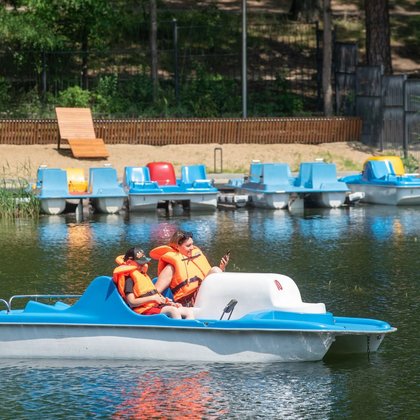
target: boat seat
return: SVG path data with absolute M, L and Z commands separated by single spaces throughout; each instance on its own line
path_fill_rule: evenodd
M 373 161 L 366 161 L 363 172 L 363 179 L 368 180 L 384 180 L 390 175 L 395 175 L 391 162 L 389 161 L 371 160 Z
M 67 168 L 66 171 L 67 172 L 68 188 L 70 193 L 86 193 L 88 188 L 88 182 L 85 178 L 84 172 L 83 168 Z
M 37 187 L 40 188 L 40 197 L 65 197 L 69 195 L 68 188 L 67 174 L 65 170 L 57 168 L 38 168 L 37 183 Z
M 177 185 L 174 167 L 171 163 L 165 162 L 151 162 L 146 165 L 150 172 L 150 179 L 157 182 L 159 186 L 166 186 L 171 185 L 175 186 Z
M 248 182 L 260 183 L 261 181 L 262 176 L 263 164 L 259 162 L 257 163 L 255 162 L 250 164 L 250 171 L 248 179 Z
M 262 182 L 269 186 L 281 186 L 290 187 L 290 181 L 291 173 L 289 165 L 284 163 L 264 163 L 262 169 Z
M 206 172 L 205 165 L 191 165 L 187 166 L 181 166 L 181 182 L 187 186 L 195 188 L 207 188 L 211 187 L 211 181 L 207 177 Z
M 305 188 L 309 188 L 317 190 L 329 188 L 342 188 L 344 184 L 338 181 L 337 178 L 336 166 L 332 163 L 316 162 L 306 162 L 300 164 L 299 173 L 295 185 Z
M 125 167 L 124 176 L 124 184 L 129 188 L 142 188 L 146 187 L 151 188 L 158 188 L 157 182 L 151 181 L 150 176 L 149 167 Z
M 89 173 L 89 192 L 93 195 L 106 196 L 122 196 L 126 195 L 124 191 L 118 182 L 116 169 L 108 167 L 103 168 L 90 168 Z

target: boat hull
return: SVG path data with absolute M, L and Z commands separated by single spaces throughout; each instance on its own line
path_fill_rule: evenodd
M 101 198 L 93 198 L 91 199 L 93 207 L 98 211 L 102 213 L 109 214 L 113 214 L 117 213 L 122 210 L 124 203 L 125 197 L 105 197 Z
M 170 202 L 188 202 L 190 210 L 195 211 L 212 211 L 216 210 L 218 193 L 202 194 L 204 193 L 194 194 L 133 194 L 129 193 L 129 210 L 135 212 L 140 212 L 155 211 L 159 203 L 167 201 Z
M 328 332 L 276 331 L 202 329 L 145 327 L 128 326 L 76 325 L 8 325 L 0 326 L 1 347 L 0 345 L 0 358 L 46 358 L 138 360 L 160 360 L 185 361 L 188 354 L 188 361 L 213 362 L 282 362 L 317 361 L 322 359 L 334 340 L 334 335 Z
M 290 195 L 289 193 L 268 193 L 256 192 L 248 190 L 241 190 L 240 194 L 248 194 L 248 202 L 251 206 L 259 208 L 276 209 L 284 209 L 288 207 Z
M 66 204 L 66 200 L 62 198 L 47 198 L 49 199 L 44 199 L 40 200 L 42 212 L 49 215 L 56 215 L 61 214 L 65 210 Z
M 348 186 L 352 192 L 362 192 L 366 195 L 359 201 L 372 204 L 393 205 L 403 206 L 404 205 L 420 205 L 420 186 L 416 187 L 398 187 L 394 185 L 387 186 L 385 185 L 370 185 L 361 183 L 359 184 L 348 184 Z

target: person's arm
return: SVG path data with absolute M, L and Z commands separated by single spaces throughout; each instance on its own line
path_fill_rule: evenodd
M 159 275 L 157 280 L 155 284 L 156 289 L 161 293 L 165 291 L 169 286 L 172 280 L 175 271 L 173 266 L 169 264 L 164 267 L 164 268 Z
M 221 260 L 219 264 L 219 268 L 223 271 L 225 271 L 227 265 L 228 265 L 230 258 L 230 251 L 224 255 Z
M 126 300 L 130 307 L 133 308 L 140 306 L 148 302 L 165 303 L 166 299 L 161 295 L 157 293 L 153 295 L 149 296 L 142 297 L 136 298 L 133 292 L 134 282 L 131 277 L 128 276 L 126 279 L 124 292 L 126 297 Z
M 152 301 L 157 303 L 160 304 L 166 303 L 167 299 L 161 295 L 160 294 L 156 294 L 151 296 L 142 297 L 138 298 L 135 297 L 134 293 L 130 293 L 126 294 L 126 299 L 128 303 L 132 308 L 140 306 L 148 302 Z

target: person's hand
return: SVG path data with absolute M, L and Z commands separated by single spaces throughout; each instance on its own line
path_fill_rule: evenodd
M 176 303 L 170 299 L 169 298 L 165 298 L 165 302 L 164 302 L 165 304 L 173 306 L 179 308 L 177 307 L 183 306 L 181 305 L 177 303 Z
M 223 271 L 225 271 L 227 265 L 228 265 L 230 258 L 230 253 L 226 253 L 222 258 L 219 264 L 220 269 Z
M 163 296 L 159 294 L 153 297 L 155 298 L 153 300 L 158 304 L 165 304 L 167 299 Z

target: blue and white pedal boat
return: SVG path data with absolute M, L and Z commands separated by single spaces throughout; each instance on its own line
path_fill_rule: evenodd
M 405 174 L 402 163 L 400 158 L 395 156 L 389 157 L 377 157 L 367 160 L 364 164 L 362 173 L 341 178 L 341 181 L 345 182 L 352 191 L 359 191 L 364 193 L 364 197 L 360 201 L 372 204 L 378 204 L 396 206 L 402 206 L 407 205 L 412 206 L 416 206 L 420 205 L 420 174 Z
M 174 167 L 171 163 L 165 162 L 152 162 L 143 167 L 126 167 L 123 182 L 129 198 L 129 211 L 154 211 L 161 205 L 167 207 L 171 205 L 182 205 L 182 207 L 193 211 L 198 210 L 207 210 L 214 211 L 217 207 L 217 202 L 219 191 L 212 184 L 211 180 L 207 179 L 205 167 L 204 165 L 181 166 L 181 179 L 176 179 Z
M 248 194 L 250 206 L 272 209 L 295 208 L 303 208 L 305 203 L 318 207 L 335 208 L 342 206 L 346 199 L 349 189 L 345 183 L 337 180 L 335 164 L 320 162 L 306 162 L 300 164 L 298 177 L 293 177 L 289 165 L 285 163 L 265 163 L 253 162 L 250 166 L 250 173 L 237 189 L 238 194 Z
M 110 277 L 97 277 L 73 305 L 64 303 L 64 298 L 76 298 L 70 295 L 49 297 L 62 299 L 53 304 L 42 303 L 40 299 L 47 296 L 34 295 L 22 309 L 13 309 L 18 300 L 27 296 L 16 296 L 0 302 L 6 308 L 0 312 L 0 358 L 110 359 L 123 359 L 217 362 L 273 362 L 318 361 L 331 352 L 348 353 L 369 353 L 377 350 L 385 335 L 397 330 L 385 322 L 371 319 L 336 317 L 327 312 L 323 303 L 303 303 L 299 290 L 292 279 L 281 274 L 241 273 L 223 273 L 209 275 L 201 286 L 194 309 L 196 320 L 176 320 L 160 314 L 148 316 L 136 314 L 123 301 Z
M 78 178 L 73 178 L 74 174 L 83 176 L 83 170 L 80 168 L 71 168 L 67 169 L 40 167 L 37 173 L 37 180 L 33 190 L 34 194 L 40 201 L 42 211 L 47 214 L 52 215 L 60 214 L 64 212 L 68 204 L 76 206 L 84 200 L 89 200 L 93 207 L 98 211 L 102 213 L 112 214 L 118 212 L 122 209 L 127 196 L 126 192 L 118 182 L 116 170 L 110 167 L 89 168 L 89 180 L 85 181 Z

